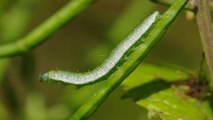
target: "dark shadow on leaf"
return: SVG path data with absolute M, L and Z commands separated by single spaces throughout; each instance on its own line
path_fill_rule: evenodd
M 139 86 L 129 90 L 121 97 L 122 99 L 129 98 L 133 98 L 134 101 L 138 101 L 138 100 L 146 98 L 153 94 L 155 94 L 159 92 L 160 91 L 164 90 L 168 88 L 170 88 L 170 87 L 172 84 L 172 82 L 168 82 L 160 79 L 157 79 L 153 81 L 145 84 L 143 84 Z

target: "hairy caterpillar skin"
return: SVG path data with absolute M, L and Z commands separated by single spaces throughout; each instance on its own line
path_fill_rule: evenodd
M 40 81 L 42 82 L 53 83 L 62 82 L 77 85 L 81 85 L 86 84 L 97 81 L 98 80 L 103 79 L 107 77 L 121 66 L 123 62 L 125 62 L 128 57 L 128 54 L 132 52 L 130 51 L 134 51 L 134 47 L 137 47 L 138 44 L 136 44 L 140 39 L 149 29 L 152 25 L 156 22 L 160 15 L 159 12 L 156 11 L 141 23 L 131 34 L 116 47 L 105 61 L 105 62 L 95 69 L 91 71 L 83 73 L 76 73 L 67 71 L 59 70 L 53 70 L 46 72 L 42 73 L 40 76 Z

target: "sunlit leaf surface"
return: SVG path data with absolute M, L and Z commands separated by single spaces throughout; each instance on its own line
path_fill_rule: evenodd
M 211 101 L 210 97 L 206 97 L 206 99 L 199 100 L 191 97 L 185 94 L 185 93 L 181 88 L 176 85 L 177 81 L 186 80 L 190 78 L 189 74 L 176 69 L 167 67 L 159 66 L 148 64 L 143 64 L 136 69 L 133 74 L 131 74 L 123 84 L 125 88 L 126 92 L 122 98 L 133 98 L 136 102 L 136 104 L 149 110 L 149 118 L 157 116 L 164 120 L 213 120 L 213 116 L 211 108 L 212 103 L 208 101 Z

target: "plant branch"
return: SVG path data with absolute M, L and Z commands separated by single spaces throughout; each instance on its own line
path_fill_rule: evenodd
M 149 52 L 160 40 L 162 36 L 166 31 L 170 25 L 175 19 L 188 0 L 176 0 L 169 9 L 169 10 L 165 12 L 147 33 L 146 37 L 145 38 L 141 38 L 145 43 L 146 41 L 146 45 L 142 44 L 137 47 L 133 53 L 131 53 L 126 62 L 122 63 L 124 64 L 108 78 L 105 83 L 97 92 L 93 94 L 90 99 L 77 110 L 73 115 L 70 120 L 83 120 L 88 118 L 93 113 L 97 110 L 97 109 L 104 101 L 110 94 L 114 89 L 118 87 L 129 74 L 137 67 Z
M 67 23 L 77 15 L 90 6 L 95 0 L 71 0 L 71 2 L 69 3 L 60 10 L 46 21 L 28 34 L 24 37 L 20 39 L 15 42 L 7 44 L 0 46 L 0 57 L 7 57 L 17 55 L 28 51 L 32 49 L 37 46 L 43 42 L 50 36 L 53 34 Z
M 205 55 L 206 59 L 207 59 L 207 63 L 209 68 L 210 74 L 211 79 L 213 79 L 213 35 L 212 22 L 210 13 L 209 0 L 197 0 L 198 11 L 197 12 L 197 22 L 201 38 Z
M 153 2 L 157 3 L 168 6 L 172 6 L 170 5 L 175 1 L 173 0 L 150 0 Z M 185 5 L 184 9 L 192 11 L 196 10 L 195 9 L 195 7 L 194 0 L 190 0 L 188 3 L 188 4 Z
M 21 34 L 23 33 L 24 29 L 29 22 L 29 17 L 26 16 L 30 16 L 33 10 L 35 3 L 36 5 L 36 0 L 18 0 L 16 4 L 9 9 L 9 13 L 4 11 L 5 14 L 2 14 L 1 18 L 0 16 L 0 26 L 1 38 L 3 35 L 5 39 L 2 41 L 0 42 L 11 42 L 12 40 L 12 38 L 16 38 Z M 6 71 L 6 69 L 9 63 L 9 59 L 7 59 L 3 58 L 5 59 L 0 59 L 0 85 L 3 78 L 3 77 Z M 13 17 L 9 19 L 10 20 L 6 19 L 6 17 L 8 14 Z M 20 22 L 14 22 L 17 21 L 25 21 L 23 22 L 25 23 L 20 25 Z M 12 30 L 13 31 L 8 31 L 8 30 Z
M 0 17 L 1 23 L 0 21 L 1 26 L 0 24 L 1 38 L 2 36 L 5 38 L 3 42 L 11 42 L 12 38 L 16 38 L 21 34 L 22 34 L 24 29 L 29 22 L 29 17 L 27 17 L 31 15 L 33 9 L 36 2 L 36 0 L 18 0 L 16 4 L 9 9 L 9 12 L 1 11 L 2 13 Z M 8 58 L 0 59 L 0 86 L 2 83 L 4 84 L 2 88 L 2 94 L 4 94 L 3 101 L 1 101 L 5 108 L 7 112 L 11 119 L 17 117 L 18 112 L 20 112 L 20 109 L 17 108 L 20 106 L 18 100 L 17 102 L 17 97 L 14 93 L 13 89 L 10 89 L 11 85 L 7 80 L 3 83 L 4 78 L 5 80 L 5 74 L 10 61 Z M 10 15 L 11 16 L 9 20 L 8 19 L 4 19 L 8 15 Z M 16 21 L 21 21 L 25 23 L 23 24 L 19 24 L 21 23 Z M 8 30 L 12 30 L 13 31 L 8 31 Z M 4 20 L 5 20 L 7 21 L 5 22 Z M 7 14 L 2 14 L 5 13 Z M 4 1 L 6 0 L 2 0 Z M 5 86 L 6 84 L 6 88 Z

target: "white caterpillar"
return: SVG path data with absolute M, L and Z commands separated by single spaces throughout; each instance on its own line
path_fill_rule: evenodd
M 81 73 L 75 73 L 66 71 L 58 70 L 52 70 L 41 74 L 40 78 L 42 82 L 46 82 L 50 83 L 61 82 L 78 85 L 81 85 L 89 83 L 94 82 L 108 76 L 109 73 L 111 73 L 119 67 L 118 64 L 119 62 L 124 61 L 125 61 L 125 57 L 124 57 L 129 50 L 131 50 L 130 48 L 147 32 L 152 25 L 156 22 L 160 15 L 159 12 L 156 11 L 142 22 L 133 32 L 114 49 L 110 55 L 105 61 L 105 62 L 95 69 L 89 72 Z

